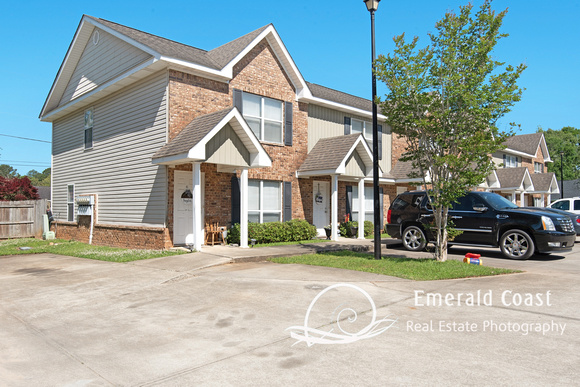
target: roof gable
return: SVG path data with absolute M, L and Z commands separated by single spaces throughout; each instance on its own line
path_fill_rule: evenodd
M 520 167 L 516 168 L 501 168 L 496 170 L 496 174 L 498 178 L 501 189 L 512 190 L 523 190 L 528 191 L 533 190 L 533 185 L 531 177 L 529 172 L 526 167 Z
M 372 153 L 361 133 L 341 136 L 324 138 L 320 139 L 309 153 L 297 172 L 299 176 L 310 176 L 334 174 L 353 177 L 367 177 L 372 175 Z M 379 176 L 383 173 L 379 169 Z
M 551 162 L 551 161 L 543 133 L 534 133 L 530 134 L 516 135 L 508 139 L 504 144 L 506 147 L 505 152 L 522 155 L 529 157 L 536 157 L 540 150 L 545 162 Z
M 307 85 L 273 25 L 269 24 L 208 52 L 204 50 L 167 39 L 106 20 L 84 15 L 78 27 L 72 42 L 56 77 L 40 115 L 41 120 L 51 121 L 69 112 L 72 104 L 82 102 L 83 98 L 73 99 L 63 106 L 58 105 L 76 68 L 94 29 L 98 28 L 131 46 L 150 55 L 151 59 L 98 87 L 92 87 L 83 97 L 97 99 L 96 93 L 101 97 L 150 74 L 154 71 L 170 67 L 220 81 L 227 82 L 232 79 L 234 66 L 251 50 L 263 40 L 267 41 L 297 92 L 307 89 Z M 78 104 L 74 108 L 83 106 Z M 91 102 L 84 100 L 85 104 Z
M 154 164 L 164 164 L 169 165 L 205 161 L 214 154 L 215 147 L 233 140 L 234 146 L 240 149 L 240 154 L 244 161 L 242 167 L 270 167 L 272 161 L 236 107 L 226 109 L 195 118 L 172 140 L 157 151 L 152 157 Z M 225 128 L 226 132 L 232 131 L 236 135 L 215 142 L 216 136 Z

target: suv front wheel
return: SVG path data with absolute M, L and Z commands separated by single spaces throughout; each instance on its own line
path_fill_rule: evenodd
M 532 238 L 525 232 L 521 230 L 509 230 L 503 234 L 500 240 L 500 247 L 503 255 L 508 258 L 514 259 L 525 260 L 531 257 L 534 252 L 534 244 Z
M 406 249 L 412 251 L 421 251 L 425 249 L 427 242 L 426 237 L 423 231 L 419 227 L 415 226 L 408 226 L 404 231 L 402 237 L 403 244 Z

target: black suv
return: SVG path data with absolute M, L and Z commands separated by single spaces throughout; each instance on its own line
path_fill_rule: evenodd
M 527 259 L 535 253 L 548 254 L 554 252 L 572 250 L 576 237 L 572 222 L 568 217 L 538 209 L 521 208 L 496 193 L 473 191 L 463 196 L 449 209 L 449 217 L 456 229 L 463 232 L 448 244 L 490 247 L 499 247 L 505 257 L 516 259 Z M 433 212 L 429 205 L 426 191 L 410 191 L 397 196 L 391 205 L 387 217 L 387 232 L 391 237 L 401 239 L 406 249 L 413 251 L 423 250 L 429 241 L 433 241 L 434 237 L 427 226 L 433 222 Z

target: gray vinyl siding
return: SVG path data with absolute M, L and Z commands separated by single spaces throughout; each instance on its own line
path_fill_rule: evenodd
M 70 80 L 64 92 L 59 105 L 63 105 L 76 98 L 86 93 L 143 62 L 152 56 L 100 29 L 95 29 L 85 47 L 84 51 Z M 100 37 L 97 46 L 93 42 L 93 38 L 95 31 L 98 31 Z
M 308 108 L 308 152 L 310 152 L 316 143 L 322 138 L 334 137 L 344 135 L 344 118 L 345 116 L 365 121 L 370 121 L 368 118 L 362 117 L 316 105 L 310 104 Z M 385 122 L 378 122 L 383 126 L 382 137 L 382 159 L 378 162 L 384 173 L 391 171 L 391 135 L 390 128 Z
M 145 79 L 92 105 L 94 119 L 93 134 L 93 149 L 84 150 L 84 108 L 53 122 L 53 213 L 61 220 L 66 220 L 66 184 L 75 184 L 75 194 L 98 194 L 98 222 L 103 223 L 151 226 L 161 226 L 165 224 L 167 196 L 167 174 L 166 167 L 151 164 L 151 156 L 166 143 L 166 102 L 167 72 L 160 72 Z

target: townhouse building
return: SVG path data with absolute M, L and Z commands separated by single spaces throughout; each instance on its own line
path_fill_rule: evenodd
M 173 41 L 109 21 L 85 15 L 81 20 L 40 114 L 40 120 L 52 123 L 52 182 L 53 212 L 56 216 L 58 237 L 92 241 L 97 244 L 153 248 L 187 244 L 201 249 L 205 225 L 211 222 L 226 227 L 239 223 L 241 227 L 241 247 L 247 246 L 247 223 L 306 219 L 321 231 L 329 224 L 333 226 L 333 239 L 337 239 L 337 224 L 346 217 L 372 220 L 371 101 L 305 81 L 273 25 L 268 25 L 209 51 Z M 384 215 L 397 190 L 409 189 L 408 182 L 399 182 L 388 173 L 391 169 L 391 133 L 380 115 L 379 136 L 380 168 L 380 200 Z

